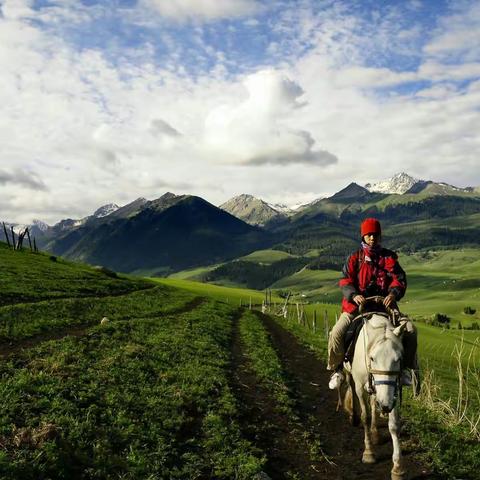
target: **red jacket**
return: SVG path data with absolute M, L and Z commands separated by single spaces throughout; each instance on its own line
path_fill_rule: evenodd
M 380 249 L 374 260 L 366 256 L 362 248 L 348 256 L 342 271 L 344 277 L 338 282 L 343 294 L 342 307 L 342 312 L 352 313 L 356 311 L 358 307 L 353 301 L 354 296 L 360 294 L 366 297 L 377 295 L 385 296 L 391 293 L 395 294 L 396 300 L 400 299 L 404 296 L 407 286 L 406 274 L 398 262 L 396 253 L 387 249 L 381 248 Z

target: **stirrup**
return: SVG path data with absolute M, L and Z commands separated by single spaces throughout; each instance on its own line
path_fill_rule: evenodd
M 338 370 L 333 373 L 330 378 L 328 386 L 329 386 L 329 389 L 333 390 L 338 389 L 345 379 L 345 376 L 341 370 Z

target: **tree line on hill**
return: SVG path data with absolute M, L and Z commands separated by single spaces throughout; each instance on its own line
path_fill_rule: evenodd
M 312 270 L 327 269 L 340 270 L 345 258 L 337 256 L 321 255 L 313 258 L 309 257 L 299 257 L 283 259 L 269 265 L 260 264 L 252 262 L 240 260 L 233 261 L 220 266 L 213 270 L 203 275 L 203 281 L 212 282 L 223 280 L 227 280 L 244 285 L 249 288 L 262 290 L 270 286 L 279 280 L 289 276 L 305 268 Z

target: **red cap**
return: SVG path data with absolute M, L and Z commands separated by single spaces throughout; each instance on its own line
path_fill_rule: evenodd
M 361 234 L 362 238 L 366 235 L 370 233 L 375 233 L 379 235 L 381 235 L 381 227 L 380 223 L 377 219 L 373 218 L 367 218 L 362 222 L 361 227 Z

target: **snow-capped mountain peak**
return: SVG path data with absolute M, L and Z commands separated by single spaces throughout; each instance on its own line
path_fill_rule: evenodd
M 39 231 L 44 232 L 45 232 L 51 227 L 44 222 L 40 220 L 36 219 L 35 218 L 32 222 L 31 228 L 32 227 L 36 227 Z
M 375 192 L 389 194 L 402 194 L 406 192 L 411 189 L 414 185 L 421 181 L 403 172 L 401 172 L 386 180 L 378 182 L 373 184 L 369 183 L 365 185 L 365 188 L 371 192 Z
M 115 211 L 119 209 L 119 206 L 111 203 L 112 204 L 107 204 L 99 208 L 94 212 L 93 217 L 98 218 L 102 218 L 109 215 Z

